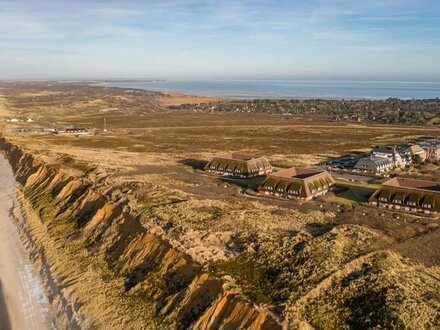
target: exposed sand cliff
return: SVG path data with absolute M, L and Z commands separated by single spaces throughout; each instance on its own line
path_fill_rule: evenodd
M 0 84 L 5 98 L 0 100 L 0 117 L 34 118 L 35 123 L 0 123 L 0 130 L 5 133 L 9 142 L 1 140 L 0 147 L 10 160 L 20 184 L 18 193 L 21 206 L 27 216 L 19 225 L 30 241 L 29 248 L 49 290 L 49 296 L 62 323 L 84 328 L 131 329 L 195 328 L 199 329 L 272 328 L 298 329 L 440 329 L 440 219 L 421 217 L 362 205 L 374 188 L 339 182 L 346 191 L 307 203 L 250 197 L 242 193 L 244 188 L 256 188 L 260 182 L 235 182 L 204 174 L 200 169 L 214 154 L 239 150 L 268 156 L 274 165 L 280 167 L 311 165 L 335 156 L 369 150 L 371 143 L 399 143 L 425 136 L 439 136 L 438 129 L 424 127 L 347 125 L 264 114 L 232 113 L 209 113 L 186 111 L 159 111 L 152 106 L 148 92 L 43 82 L 27 84 Z M 96 135 L 85 138 L 14 132 L 14 128 L 62 127 L 68 125 L 86 126 L 98 130 Z M 433 164 L 425 174 L 437 179 L 438 166 Z M 110 130 L 103 135 L 102 128 L 104 116 Z
M 79 327 L 104 329 L 179 328 L 213 329 L 232 328 L 275 329 L 282 327 L 269 311 L 256 307 L 241 294 L 227 289 L 223 281 L 205 272 L 203 268 L 188 256 L 172 247 L 167 241 L 145 229 L 125 205 L 125 199 L 110 201 L 102 186 L 102 177 L 84 175 L 78 176 L 55 166 L 49 166 L 1 138 L 0 149 L 9 159 L 17 180 L 21 187 L 21 203 L 26 212 L 29 231 L 45 258 L 45 262 L 56 276 L 55 280 L 68 301 L 58 302 L 62 308 L 71 310 L 71 314 L 85 315 Z

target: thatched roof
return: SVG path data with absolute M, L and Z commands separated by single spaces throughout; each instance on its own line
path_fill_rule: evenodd
M 399 204 L 405 206 L 413 207 L 428 208 L 434 212 L 440 212 L 440 183 L 427 181 L 403 178 L 394 178 L 387 181 L 371 196 L 370 201 L 375 202 L 380 201 Z
M 269 175 L 259 188 L 259 190 L 267 190 L 290 195 L 306 198 L 310 197 L 315 193 L 324 189 L 334 184 L 335 182 L 331 176 L 327 171 L 323 171 L 312 169 L 302 169 L 292 168 Z
M 432 191 L 440 193 L 440 183 L 431 181 L 413 179 L 407 178 L 395 177 L 383 183 L 383 186 L 386 186 L 400 188 L 407 188 L 428 191 Z
M 222 155 L 214 158 L 205 166 L 205 170 L 209 170 L 214 171 L 241 174 L 245 175 L 255 173 L 262 171 L 270 171 L 272 167 L 268 160 L 263 157 L 258 157 L 236 153 L 231 153 L 229 154 Z
M 359 169 L 373 171 L 375 171 L 381 167 L 381 166 L 386 167 L 391 167 L 392 163 L 390 159 L 382 157 L 365 157 L 367 158 L 363 158 L 359 159 L 354 168 Z

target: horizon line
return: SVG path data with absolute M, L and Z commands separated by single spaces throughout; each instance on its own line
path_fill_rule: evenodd
M 144 77 L 140 78 L 122 77 L 100 78 L 93 77 L 81 78 L 78 77 L 66 78 L 47 77 L 49 78 L 32 78 L 22 79 L 18 78 L 10 79 L 0 79 L 0 82 L 112 82 L 131 81 L 135 82 L 174 81 L 203 81 L 207 80 L 218 81 L 286 81 L 309 82 L 369 82 L 376 83 L 374 82 L 389 83 L 440 83 L 440 79 L 437 80 L 433 79 L 410 79 L 406 80 L 390 79 L 365 79 L 327 78 L 329 79 L 323 78 L 316 79 L 308 78 L 277 78 L 271 77 L 263 78 L 253 77 L 255 78 L 221 77 L 152 77 Z

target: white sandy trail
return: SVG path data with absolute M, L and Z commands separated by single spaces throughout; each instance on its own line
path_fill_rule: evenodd
M 13 206 L 14 197 L 15 181 L 11 168 L 6 160 L 0 155 L 0 330 L 44 330 L 53 328 L 50 320 L 49 311 L 49 304 L 42 284 L 38 274 L 29 259 L 26 251 L 21 242 L 14 222 L 10 215 L 10 211 Z

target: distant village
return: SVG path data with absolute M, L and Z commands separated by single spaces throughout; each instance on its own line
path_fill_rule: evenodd
M 299 99 L 243 100 L 239 101 L 235 100 L 220 102 L 193 104 L 186 104 L 170 106 L 171 109 L 200 111 L 207 112 L 228 112 L 261 113 L 281 114 L 287 116 L 323 116 L 334 121 L 390 124 L 431 125 L 440 125 L 440 99 L 424 100 L 403 100 L 390 98 L 386 100 L 331 100 L 323 99 L 303 100 Z

